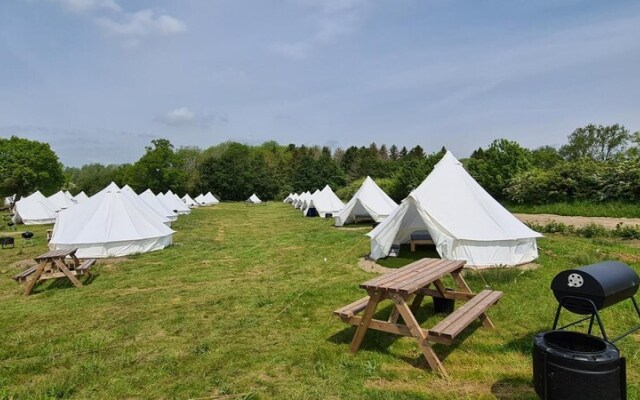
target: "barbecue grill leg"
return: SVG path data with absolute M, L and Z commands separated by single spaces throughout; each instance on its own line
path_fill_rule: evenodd
M 594 322 L 594 316 L 592 313 L 590 320 L 589 328 L 588 330 L 588 334 L 591 335 Z
M 560 314 L 562 306 L 562 302 L 560 302 L 557 309 L 553 325 L 552 330 L 556 330 L 558 322 L 559 322 Z
M 640 309 L 635 298 L 633 297 L 631 297 L 631 299 L 635 308 L 636 311 L 639 317 L 640 317 Z
M 599 314 L 597 310 L 596 311 L 594 306 L 594 308 L 596 317 L 600 328 L 602 333 L 603 339 L 608 342 L 609 340 L 606 334 L 606 332 L 603 324 Z

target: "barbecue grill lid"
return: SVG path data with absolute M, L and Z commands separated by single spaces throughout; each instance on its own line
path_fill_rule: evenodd
M 640 277 L 632 268 L 622 262 L 614 261 L 606 261 L 578 268 L 562 271 L 552 281 L 551 287 L 557 300 L 561 301 L 563 296 L 574 296 L 588 298 L 595 302 L 598 307 L 598 299 L 603 300 L 607 305 L 635 295 L 640 285 Z

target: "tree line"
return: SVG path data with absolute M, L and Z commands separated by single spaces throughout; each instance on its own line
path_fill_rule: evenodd
M 22 196 L 38 190 L 47 195 L 61 189 L 93 195 L 112 181 L 119 185 L 129 184 L 138 193 L 149 188 L 155 193 L 171 190 L 176 193 L 195 195 L 210 191 L 225 200 L 244 200 L 254 192 L 264 199 L 281 199 L 289 193 L 320 189 L 328 184 L 343 198 L 349 198 L 368 174 L 395 200 L 400 201 L 422 182 L 446 151 L 444 147 L 427 153 L 420 145 L 411 148 L 373 144 L 332 150 L 328 147 L 285 145 L 272 141 L 255 146 L 234 142 L 226 142 L 204 149 L 190 146 L 177 148 L 165 139 L 152 140 L 139 160 L 130 164 L 88 164 L 81 167 L 63 167 L 49 145 L 13 136 L 8 139 L 0 139 L 0 197 L 16 193 Z M 533 204 L 550 202 L 579 200 L 598 201 L 616 200 L 631 202 L 640 200 L 640 133 L 631 134 L 625 127 L 616 124 L 611 126 L 589 125 L 577 129 L 568 136 L 566 144 L 558 149 L 548 146 L 532 149 L 525 148 L 514 141 L 499 138 L 485 148 L 477 148 L 468 159 L 461 160 L 469 172 L 486 190 L 501 201 Z

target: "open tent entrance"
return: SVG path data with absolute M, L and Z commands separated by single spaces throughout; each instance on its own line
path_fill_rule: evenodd
M 315 207 L 311 207 L 307 209 L 305 216 L 308 217 L 319 217 L 319 214 L 316 208 Z

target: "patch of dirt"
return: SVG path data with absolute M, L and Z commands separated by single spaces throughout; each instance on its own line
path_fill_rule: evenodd
M 594 223 L 602 226 L 610 230 L 614 230 L 619 223 L 632 226 L 640 225 L 640 219 L 636 218 L 622 218 L 600 217 L 565 216 L 549 214 L 514 214 L 520 221 L 527 223 L 533 223 L 543 225 L 552 221 L 559 222 L 577 227 L 583 227 Z
M 358 267 L 366 272 L 371 272 L 375 273 L 384 274 L 394 270 L 393 269 L 382 266 L 376 263 L 372 260 L 367 257 L 361 257 L 358 262 Z
M 13 263 L 8 266 L 12 268 L 23 270 L 31 267 L 37 265 L 36 261 L 32 259 L 24 259 L 26 260 L 21 260 Z

